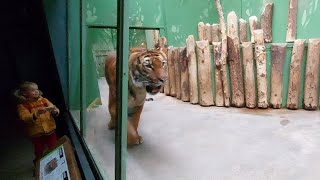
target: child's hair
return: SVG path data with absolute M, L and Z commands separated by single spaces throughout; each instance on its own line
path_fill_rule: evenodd
M 20 84 L 19 88 L 21 92 L 23 92 L 27 91 L 29 87 L 33 85 L 38 85 L 36 83 L 28 81 L 24 81 L 24 82 Z
M 15 89 L 14 95 L 17 99 L 18 102 L 25 101 L 26 99 L 26 97 L 22 94 L 25 92 L 29 89 L 29 87 L 33 85 L 37 85 L 36 83 L 28 81 L 25 81 L 20 84 L 18 89 L 16 91 Z M 39 90 L 40 97 L 42 95 L 42 91 Z

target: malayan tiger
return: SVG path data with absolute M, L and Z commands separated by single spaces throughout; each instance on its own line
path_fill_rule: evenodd
M 165 53 L 160 49 L 154 50 L 148 50 L 144 48 L 131 48 L 130 52 L 128 64 L 128 111 L 127 134 L 127 145 L 135 145 L 140 144 L 144 141 L 138 132 L 138 128 L 141 114 L 146 98 L 146 93 L 154 95 L 160 91 L 161 87 L 168 78 L 167 61 L 167 57 Z M 108 129 L 114 129 L 116 125 L 116 98 L 117 94 L 116 89 L 116 55 L 115 53 L 107 57 L 105 65 L 105 75 L 109 88 L 109 103 L 108 107 L 111 119 L 108 125 Z

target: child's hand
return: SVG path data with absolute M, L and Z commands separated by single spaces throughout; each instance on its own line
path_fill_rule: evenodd
M 45 113 L 47 110 L 44 108 L 39 108 L 36 113 L 37 117 L 38 116 L 41 114 Z
M 40 108 L 35 112 L 33 117 L 35 118 L 33 119 L 36 119 L 42 114 L 46 112 L 46 109 L 44 108 Z
M 52 115 L 57 116 L 59 113 L 59 109 L 58 108 L 54 106 L 54 107 L 51 112 Z

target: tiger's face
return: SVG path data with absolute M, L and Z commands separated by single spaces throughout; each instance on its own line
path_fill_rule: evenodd
M 165 53 L 164 53 L 160 50 L 149 50 L 142 52 L 137 55 L 137 58 L 132 69 L 132 76 L 133 82 L 136 86 L 141 87 L 145 87 L 147 92 L 150 94 L 156 94 L 160 91 L 161 87 L 166 81 L 168 79 L 168 75 L 167 58 Z

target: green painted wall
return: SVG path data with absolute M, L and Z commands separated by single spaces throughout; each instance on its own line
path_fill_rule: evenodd
M 257 16 L 259 20 L 264 9 L 264 5 L 267 3 L 274 2 L 273 17 L 273 34 L 272 32 L 273 38 L 273 42 L 285 42 L 288 12 L 289 5 L 288 1 L 280 0 L 242 0 L 242 8 L 241 12 L 234 11 L 238 14 L 241 14 L 242 18 L 246 20 L 253 15 Z M 304 0 L 300 1 L 298 5 L 297 26 L 297 38 L 316 38 L 320 37 L 320 28 L 318 24 L 316 19 L 320 16 L 320 4 L 319 0 Z
M 210 23 L 210 24 L 218 22 L 218 18 L 216 8 L 214 4 L 213 5 L 214 0 L 201 0 L 197 1 L 191 0 L 174 0 L 176 1 L 168 0 L 164 0 L 165 4 L 166 22 L 166 35 L 168 40 L 168 44 L 176 47 L 185 46 L 185 41 L 188 35 L 192 34 L 196 37 L 198 37 L 197 32 L 197 24 L 201 21 L 205 23 Z
M 156 0 L 152 1 L 146 0 L 138 0 L 134 1 L 129 1 L 130 14 L 130 27 L 154 27 L 163 28 L 163 35 L 166 35 L 168 40 L 169 45 L 178 46 L 183 46 L 188 35 L 193 34 L 197 38 L 197 26 L 198 22 L 202 21 L 206 23 L 218 23 L 218 16 L 215 5 L 213 0 L 200 0 L 196 2 L 192 0 Z M 221 0 L 225 17 L 226 19 L 228 12 L 235 11 L 239 18 L 242 18 L 248 21 L 249 17 L 253 15 L 257 16 L 259 20 L 266 3 L 274 2 L 273 29 L 274 27 L 273 36 L 274 42 L 285 42 L 288 8 L 288 1 L 280 0 Z M 315 38 L 320 36 L 320 32 L 316 20 L 320 13 L 319 9 L 320 5 L 319 0 L 305 0 L 303 1 L 299 1 L 299 7 L 297 21 L 297 38 Z M 86 9 L 86 21 L 87 25 L 93 25 L 116 26 L 116 0 L 87 0 Z
M 163 0 L 155 0 L 151 1 L 147 0 L 129 0 L 129 25 L 133 27 L 163 27 L 164 23 Z M 116 16 L 117 0 L 86 0 L 86 21 L 87 25 L 95 25 L 116 26 Z

